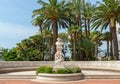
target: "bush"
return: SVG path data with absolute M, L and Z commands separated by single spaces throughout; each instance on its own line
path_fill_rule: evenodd
M 24 61 L 22 59 L 18 57 L 18 55 L 16 51 L 16 48 L 12 48 L 14 49 L 6 50 L 5 50 L 1 57 L 3 59 L 1 60 L 8 61 Z
M 70 68 L 59 69 L 54 73 L 59 74 L 64 74 L 77 73 L 81 73 L 81 69 L 78 67 L 74 67 Z
M 60 68 L 62 69 L 59 69 L 54 73 L 59 74 L 68 74 L 72 73 L 72 70 L 67 68 L 63 69 L 65 68 Z
M 38 73 L 47 73 L 60 74 L 66 74 L 77 73 L 81 73 L 81 69 L 79 67 L 65 68 L 61 68 L 54 71 L 52 67 L 48 66 L 40 66 L 36 71 L 36 75 L 38 75 Z
M 53 73 L 53 68 L 49 66 L 40 66 L 36 71 L 36 75 L 38 75 L 38 73 Z
M 78 67 L 71 67 L 73 68 L 69 68 L 71 69 L 73 73 L 81 73 L 81 69 Z

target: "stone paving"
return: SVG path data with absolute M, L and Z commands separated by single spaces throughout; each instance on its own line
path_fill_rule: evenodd
M 59 83 L 61 82 L 57 83 L 59 82 L 50 82 L 52 83 L 48 82 L 50 83 L 46 82 L 47 83 L 43 82 L 37 82 L 29 80 L 0 80 L 0 84 L 120 84 L 120 80 L 115 79 L 117 80 L 115 80 L 111 79 L 113 80 L 102 79 L 98 80 L 84 80 L 78 81 L 64 82 Z
M 43 81 L 45 82 L 41 82 L 35 79 L 20 79 L 22 80 L 16 79 L 1 79 L 0 82 L 0 84 L 120 84 L 120 79 L 86 79 L 77 81 L 63 82 L 54 82 L 56 81 L 49 82 Z M 86 70 L 83 70 L 82 72 L 87 75 L 89 74 L 94 75 L 95 74 L 100 75 L 104 74 L 105 75 L 120 75 L 120 73 L 119 72 L 115 72 L 103 71 L 92 71 L 88 70 L 90 71 Z M 35 75 L 35 71 L 25 71 L 21 72 L 17 72 L 2 74 L 3 75 L 9 75 L 7 76 L 12 75 L 29 75 L 27 74 L 31 75 Z
M 86 75 L 104 75 L 102 74 L 107 75 L 120 75 L 120 72 L 115 72 L 107 71 L 103 71 L 89 70 L 82 70 L 82 73 Z M 35 75 L 37 73 L 34 71 L 22 71 L 20 72 L 16 72 L 1 74 L 4 75 Z

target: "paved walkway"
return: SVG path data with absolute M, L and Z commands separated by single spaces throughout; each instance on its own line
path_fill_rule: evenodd
M 48 82 L 40 82 L 34 79 L 30 79 L 32 80 L 28 79 L 24 80 L 25 79 L 18 80 L 17 78 L 16 80 L 14 79 L 8 80 L 10 79 L 6 79 L 2 80 L 1 78 L 0 83 L 1 84 L 120 84 L 120 79 L 93 79 L 95 80 L 91 79 L 87 79 L 78 81 L 64 82 L 50 82 L 52 83 Z M 104 74 L 105 75 L 120 75 L 120 73 L 116 72 L 102 71 L 92 71 L 88 70 L 90 71 L 85 70 L 83 71 L 82 72 L 87 75 L 89 74 L 92 75 L 96 74 L 100 75 Z M 1 74 L 0 75 L 35 75 L 35 71 L 25 71 L 23 72 L 15 72 L 11 73 Z
M 110 80 L 103 79 L 99 80 L 84 80 L 71 82 L 67 82 L 57 83 L 59 82 L 49 83 L 37 82 L 29 80 L 0 80 L 0 84 L 120 84 L 120 80 Z
M 86 75 L 104 75 L 102 74 L 107 75 L 120 75 L 120 72 L 116 72 L 106 71 L 98 71 L 94 70 L 96 71 L 92 70 L 83 70 L 82 73 Z M 34 71 L 22 71 L 20 72 L 16 72 L 1 74 L 4 75 L 35 75 L 37 73 Z

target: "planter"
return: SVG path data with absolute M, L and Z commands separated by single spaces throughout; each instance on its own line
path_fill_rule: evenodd
M 84 74 L 80 73 L 66 74 L 45 74 L 42 73 L 38 74 L 36 78 L 38 79 L 36 80 L 43 81 L 74 81 L 83 79 L 83 75 Z

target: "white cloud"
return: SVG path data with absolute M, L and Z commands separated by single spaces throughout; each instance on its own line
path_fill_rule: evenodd
M 36 28 L 31 27 L 33 26 L 26 26 L 17 24 L 13 24 L 0 22 L 0 47 L 11 48 L 17 44 L 15 43 L 17 43 L 26 38 L 28 38 L 28 37 L 33 35 L 37 33 L 38 29 Z

